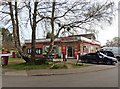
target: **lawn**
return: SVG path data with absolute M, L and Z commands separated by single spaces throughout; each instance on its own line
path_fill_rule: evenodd
M 61 63 L 49 64 L 45 64 L 37 65 L 25 63 L 19 63 L 15 64 L 10 64 L 6 66 L 1 67 L 3 68 L 10 69 L 23 70 L 37 69 L 65 69 L 78 68 L 85 67 L 89 65 L 83 65 L 81 64 L 77 65 L 79 64 L 74 64 L 68 63 L 70 64 L 66 63 L 67 64 Z
M 3 66 L 3 68 L 12 69 L 20 70 L 24 70 L 37 69 L 46 69 L 50 67 L 52 65 L 48 64 L 50 65 L 47 64 L 37 65 L 25 63 L 20 63 L 18 64 L 10 64 L 6 66 Z
M 65 62 L 67 63 L 59 62 L 57 63 L 49 62 L 45 64 L 38 65 L 25 63 L 25 61 L 23 59 L 19 58 L 9 58 L 8 65 L 4 66 L 2 66 L 2 68 L 9 69 L 23 70 L 38 69 L 64 69 L 79 68 L 88 66 L 90 65 L 85 64 L 81 64 L 69 63 Z
M 9 58 L 8 63 L 9 64 L 13 64 L 24 63 L 25 61 L 23 59 L 19 58 Z
M 9 58 L 8 63 L 8 65 L 4 66 L 1 67 L 3 68 L 10 69 L 23 70 L 36 69 L 44 69 L 48 68 L 53 64 L 48 64 L 36 65 L 28 63 L 24 63 L 26 62 L 22 59 L 20 58 Z

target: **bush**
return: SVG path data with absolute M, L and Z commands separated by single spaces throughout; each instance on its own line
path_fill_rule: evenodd
M 53 64 L 50 69 L 67 69 L 67 66 L 64 64 Z
M 83 66 L 83 64 L 73 64 L 76 66 Z
M 41 59 L 36 59 L 36 64 L 42 65 L 40 64 L 46 64 L 47 63 L 47 59 L 43 58 L 39 58 Z

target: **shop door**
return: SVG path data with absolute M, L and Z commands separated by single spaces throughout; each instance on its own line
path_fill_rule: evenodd
M 67 57 L 69 58 L 73 58 L 74 56 L 74 47 L 70 46 L 68 46 L 67 49 Z

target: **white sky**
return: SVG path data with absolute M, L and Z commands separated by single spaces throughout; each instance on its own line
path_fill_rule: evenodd
M 118 37 L 118 12 L 116 12 L 116 15 L 114 19 L 113 20 L 112 26 L 111 24 L 110 26 L 105 24 L 104 29 L 105 30 L 101 30 L 98 35 L 98 39 L 101 43 L 101 45 L 105 45 L 105 44 L 107 40 L 111 40 L 115 37 Z M 120 0 L 114 0 L 114 1 L 116 5 L 116 7 L 118 7 L 118 3 Z
M 98 35 L 98 39 L 97 40 L 101 42 L 101 45 L 104 45 L 105 44 L 107 40 L 113 40 L 111 39 L 117 36 L 118 36 L 118 16 L 116 12 L 116 15 L 113 21 L 113 23 L 110 27 L 110 25 L 106 25 L 105 23 L 104 28 L 104 30 L 100 30 Z M 119 0 L 113 0 L 116 2 L 116 6 Z M 1 27 L 1 23 L 0 25 Z M 28 33 L 29 35 L 29 32 Z M 27 35 L 27 37 L 28 37 L 28 36 Z
M 100 30 L 99 34 L 98 35 L 98 39 L 101 43 L 103 46 L 105 44 L 107 40 L 111 40 L 115 37 L 118 37 L 118 16 L 117 14 L 114 20 L 112 25 L 108 26 L 109 25 L 105 26 L 107 25 L 104 26 L 104 30 Z

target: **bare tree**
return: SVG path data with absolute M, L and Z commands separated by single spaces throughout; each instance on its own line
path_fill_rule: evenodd
M 31 50 L 32 50 L 31 55 L 31 59 L 34 64 L 36 63 L 35 60 L 36 59 L 35 56 L 35 51 L 36 37 L 36 33 L 37 25 L 40 21 L 44 19 L 43 17 L 39 17 L 38 19 L 38 6 L 39 2 L 35 1 L 37 2 L 28 1 L 24 1 L 25 6 L 28 10 L 28 16 L 29 14 L 28 19 L 28 20 L 30 24 L 32 31 L 32 37 Z M 28 24 L 28 23 L 27 22 L 27 24 Z
M 6 20 L 5 18 L 8 17 L 10 18 L 7 18 L 7 23 L 5 24 L 10 24 L 11 23 L 12 24 L 13 34 L 13 38 L 15 45 L 15 47 L 23 59 L 27 62 L 31 62 L 31 61 L 28 56 L 26 53 L 25 55 L 25 53 L 22 49 L 20 42 L 20 37 L 19 30 L 20 32 L 19 27 L 20 29 L 19 24 L 18 13 L 18 9 L 21 9 L 19 8 L 18 7 L 18 3 L 15 1 L 10 1 L 12 2 L 8 1 L 6 1 L 2 3 L 3 7 L 4 8 L 5 7 L 5 12 L 3 8 L 3 10 L 1 11 L 0 12 L 1 12 L 3 12 L 1 13 L 6 15 L 1 19 L 5 19 Z
M 30 21 L 30 25 L 32 30 L 32 45 L 31 43 L 32 48 L 31 59 L 32 57 L 32 62 L 35 62 L 35 46 L 36 32 L 37 24 L 40 25 L 44 24 L 43 25 L 45 26 L 44 30 L 47 29 L 47 30 L 51 36 L 50 35 L 51 42 L 50 40 L 50 45 L 49 50 L 47 56 L 51 53 L 54 44 L 54 40 L 58 37 L 60 36 L 60 34 L 67 32 L 75 32 L 75 30 L 77 34 L 78 30 L 76 30 L 76 28 L 79 28 L 79 30 L 88 30 L 89 32 L 89 27 L 96 26 L 101 26 L 101 23 L 111 23 L 113 16 L 113 11 L 114 3 L 107 0 L 104 2 L 85 0 L 73 0 L 75 1 L 65 0 L 60 1 L 54 0 L 51 1 L 47 0 L 42 0 L 38 3 L 39 2 L 34 2 L 27 0 L 28 1 L 24 1 L 24 5 L 21 7 L 25 7 L 29 10 L 25 11 L 27 12 L 28 20 L 26 20 L 26 23 L 29 23 Z M 10 12 L 6 12 L 4 11 L 1 13 L 7 14 L 11 16 L 11 20 L 13 25 L 14 37 L 15 41 L 17 46 L 21 47 L 18 38 L 19 40 L 19 27 L 18 10 L 21 9 L 17 7 L 17 1 L 13 6 L 11 2 L 8 3 L 8 4 L 10 8 Z M 15 10 L 15 16 L 14 13 L 13 13 Z M 21 8 L 24 9 L 26 8 Z M 17 36 L 16 34 L 17 32 Z
M 42 2 L 39 8 L 38 13 L 41 18 L 45 18 L 44 19 L 42 22 L 43 24 L 47 23 L 47 26 L 46 25 L 45 28 L 47 27 L 49 29 L 47 29 L 49 33 L 50 34 L 53 36 L 50 36 L 51 42 L 48 53 L 47 57 L 49 55 L 52 50 L 52 45 L 53 47 L 55 38 L 59 37 L 61 33 L 67 32 L 67 33 L 71 31 L 72 32 L 76 31 L 76 28 L 79 28 L 79 30 L 90 30 L 89 27 L 92 26 L 101 26 L 101 23 L 110 23 L 110 25 L 112 20 L 114 13 L 113 15 L 114 2 L 110 2 L 107 0 L 108 1 L 101 3 L 103 2 L 95 1 L 97 2 L 85 0 L 75 0 L 71 2 L 72 1 L 66 0 L 59 1 L 55 0 L 52 0 L 52 2 L 46 0 Z
M 120 37 L 114 37 L 111 41 L 107 41 L 106 44 L 106 46 L 111 47 L 119 47 L 120 45 Z
M 26 62 L 31 62 L 35 64 L 35 47 L 36 33 L 37 23 L 38 23 L 44 18 L 39 18 L 38 20 L 37 15 L 38 15 L 37 12 L 38 2 L 33 2 L 29 0 L 26 0 L 22 2 L 19 2 L 19 4 L 22 4 L 21 7 L 18 7 L 18 2 L 14 1 L 12 2 L 8 2 L 6 1 L 2 4 L 6 5 L 4 6 L 7 7 L 7 5 L 9 10 L 5 11 L 0 11 L 6 15 L 6 14 L 8 15 L 4 17 L 7 18 L 5 17 L 10 16 L 10 20 L 9 19 L 7 23 L 9 23 L 9 21 L 13 22 L 12 23 L 13 33 L 14 40 L 15 42 L 15 46 L 22 57 Z M 29 14 L 23 14 L 26 15 L 28 18 L 26 20 L 26 25 L 29 24 L 30 24 L 32 32 L 32 40 L 31 48 L 32 50 L 30 59 L 29 57 L 22 49 L 20 42 L 20 32 L 19 34 L 20 29 L 20 25 L 19 22 L 20 24 L 20 20 L 19 17 L 18 19 L 20 9 L 21 11 L 25 11 L 27 9 L 26 13 L 27 12 Z M 24 17 L 20 19 L 24 19 L 25 19 Z

